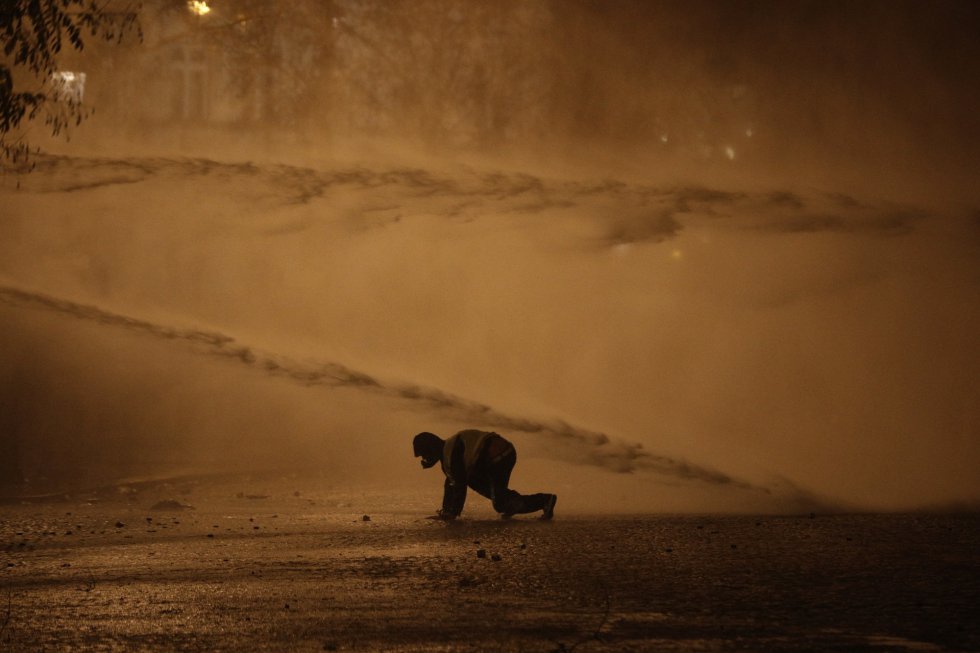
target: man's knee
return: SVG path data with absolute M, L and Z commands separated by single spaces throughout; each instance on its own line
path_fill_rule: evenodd
M 508 491 L 493 497 L 492 504 L 495 511 L 499 513 L 511 514 L 520 512 L 522 503 L 520 495 L 512 491 Z

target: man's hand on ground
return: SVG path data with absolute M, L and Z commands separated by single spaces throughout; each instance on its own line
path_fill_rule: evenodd
M 457 516 L 439 510 L 436 515 L 428 516 L 427 519 L 434 520 L 450 521 L 454 520 Z

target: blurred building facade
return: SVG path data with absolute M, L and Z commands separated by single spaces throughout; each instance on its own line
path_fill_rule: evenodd
M 641 148 L 652 153 L 735 160 L 747 152 L 763 132 L 756 89 L 735 71 L 709 77 L 704 57 L 678 56 L 677 44 L 659 38 L 646 45 L 623 37 L 623 29 L 603 5 L 555 0 L 497 0 L 487 3 L 449 0 L 143 0 L 141 16 L 143 42 L 105 49 L 97 70 L 88 69 L 87 96 L 116 129 L 127 124 L 138 135 L 167 131 L 224 133 L 232 137 L 261 134 L 316 140 L 321 136 L 397 139 L 463 147 L 527 146 L 538 141 Z M 670 33 L 670 22 L 657 28 Z
M 470 3 L 459 0 L 418 0 L 414 2 L 389 2 L 382 0 L 319 0 L 308 2 L 277 0 L 218 0 L 191 2 L 180 0 L 145 0 L 141 17 L 144 42 L 121 48 L 105 48 L 97 71 L 89 71 L 91 99 L 101 112 L 140 128 L 273 129 L 283 131 L 415 136 L 471 144 L 487 139 L 514 138 L 545 113 L 548 90 L 532 50 L 551 13 L 547 2 Z

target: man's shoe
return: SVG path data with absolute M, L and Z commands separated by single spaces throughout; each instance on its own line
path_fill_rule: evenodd
M 543 515 L 539 518 L 542 520 L 551 520 L 553 517 L 554 510 L 557 500 L 557 495 L 552 494 L 548 500 L 543 510 Z

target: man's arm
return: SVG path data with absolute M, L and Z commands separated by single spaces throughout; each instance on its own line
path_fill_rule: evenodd
M 467 485 L 464 483 L 454 483 L 452 479 L 447 477 L 444 487 L 444 495 L 442 508 L 439 512 L 439 516 L 445 519 L 451 519 L 457 517 L 462 511 L 465 502 L 467 491 Z
M 467 492 L 467 479 L 463 453 L 464 449 L 462 441 L 458 441 L 452 452 L 449 470 L 444 486 L 444 495 L 440 515 L 444 518 L 454 518 L 462 512 L 465 503 Z

